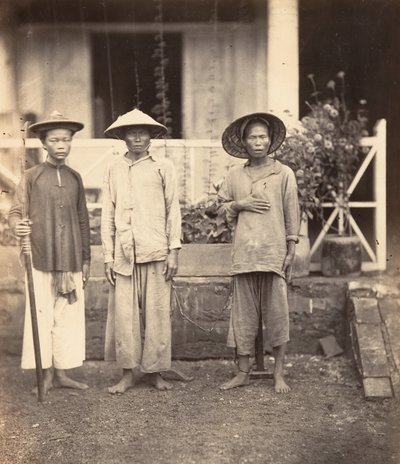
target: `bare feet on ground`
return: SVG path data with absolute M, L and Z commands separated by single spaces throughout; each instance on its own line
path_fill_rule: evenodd
M 279 374 L 275 374 L 274 377 L 274 388 L 276 393 L 286 393 L 290 391 L 291 389 L 287 384 L 284 379 L 283 375 Z
M 238 387 L 245 386 L 249 385 L 249 374 L 245 372 L 240 371 L 234 378 L 227 382 L 223 384 L 219 387 L 221 390 L 227 390 Z
M 134 372 L 130 371 L 128 372 L 124 372 L 122 379 L 115 385 L 108 388 L 108 392 L 112 394 L 122 394 L 130 388 L 134 386 L 134 380 L 133 373 Z
M 152 385 L 157 389 L 162 391 L 165 390 L 170 390 L 174 387 L 173 386 L 172 384 L 166 381 L 161 377 L 160 373 L 153 373 L 149 375 L 149 380 Z
M 44 395 L 46 395 L 50 389 L 51 390 L 53 387 L 53 375 L 52 370 L 48 369 L 44 370 L 43 378 L 44 390 Z M 32 394 L 37 395 L 38 395 L 38 387 L 36 387 L 32 390 Z
M 67 388 L 77 389 L 84 390 L 90 388 L 87 384 L 73 380 L 66 375 L 64 371 L 62 371 L 56 370 L 55 373 L 54 378 L 56 382 L 54 386 L 56 387 Z

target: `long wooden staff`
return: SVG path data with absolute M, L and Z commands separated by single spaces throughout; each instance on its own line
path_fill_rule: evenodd
M 25 266 L 27 278 L 28 290 L 30 306 L 31 320 L 35 359 L 37 384 L 38 390 L 38 401 L 43 402 L 44 400 L 44 386 L 39 335 L 37 314 L 33 279 L 31 255 L 31 243 L 30 234 L 21 239 L 22 252 L 24 257 Z M 24 125 L 22 138 L 23 142 L 23 153 L 21 157 L 21 183 L 23 191 L 22 199 L 22 219 L 29 219 L 26 206 L 27 202 L 25 172 L 26 158 L 26 144 L 25 142 L 30 124 L 28 120 Z

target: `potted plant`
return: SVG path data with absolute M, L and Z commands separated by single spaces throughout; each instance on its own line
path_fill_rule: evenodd
M 322 180 L 322 166 L 316 150 L 315 143 L 310 139 L 310 135 L 301 120 L 296 126 L 289 125 L 285 141 L 277 151 L 274 157 L 290 167 L 294 171 L 298 186 L 298 192 L 300 212 L 300 219 L 299 242 L 296 247 L 296 253 L 294 262 L 292 275 L 295 277 L 305 276 L 309 274 L 310 260 L 310 243 L 308 235 L 308 220 L 313 218 L 315 214 L 319 213 L 320 207 L 320 202 L 318 190 Z
M 348 190 L 357 168 L 362 150 L 359 144 L 360 138 L 368 134 L 366 129 L 367 121 L 365 107 L 365 101 L 361 101 L 356 117 L 352 117 L 346 103 L 344 92 L 345 76 L 344 72 L 338 72 L 336 81 L 332 80 L 327 83 L 327 95 L 323 97 L 317 89 L 313 75 L 308 76 L 313 86 L 312 101 L 307 103 L 310 112 L 301 119 L 300 129 L 290 132 L 281 156 L 283 162 L 287 162 L 295 172 L 298 182 L 300 204 L 304 215 L 310 217 L 317 212 L 324 223 L 326 232 L 335 227 L 334 221 L 325 222 L 322 212 L 322 204 L 328 202 L 337 209 L 336 234 L 327 235 L 322 242 L 321 268 L 322 274 L 330 276 L 361 272 L 361 245 L 359 239 L 352 232 L 350 221 L 349 199 Z

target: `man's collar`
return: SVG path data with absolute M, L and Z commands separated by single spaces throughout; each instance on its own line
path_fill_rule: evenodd
M 123 158 L 128 164 L 130 166 L 137 164 L 148 159 L 151 159 L 152 161 L 156 161 L 155 156 L 150 153 L 149 153 L 145 156 L 135 161 L 134 161 L 127 157 L 128 151 L 123 157 Z
M 56 169 L 57 168 L 62 168 L 66 166 L 66 164 L 65 163 L 61 164 L 56 164 L 52 162 L 47 158 L 44 163 L 45 165 Z
M 274 159 L 273 158 L 274 163 L 273 163 L 268 166 L 264 166 L 264 168 L 269 168 L 271 171 L 271 173 L 277 174 L 281 171 L 282 167 L 282 165 L 278 160 Z M 249 166 L 250 164 L 250 160 L 247 160 L 245 164 L 243 166 L 244 168 Z

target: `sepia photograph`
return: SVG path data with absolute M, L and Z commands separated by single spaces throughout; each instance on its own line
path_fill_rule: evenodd
M 0 464 L 400 464 L 400 29 L 399 0 L 0 0 Z

